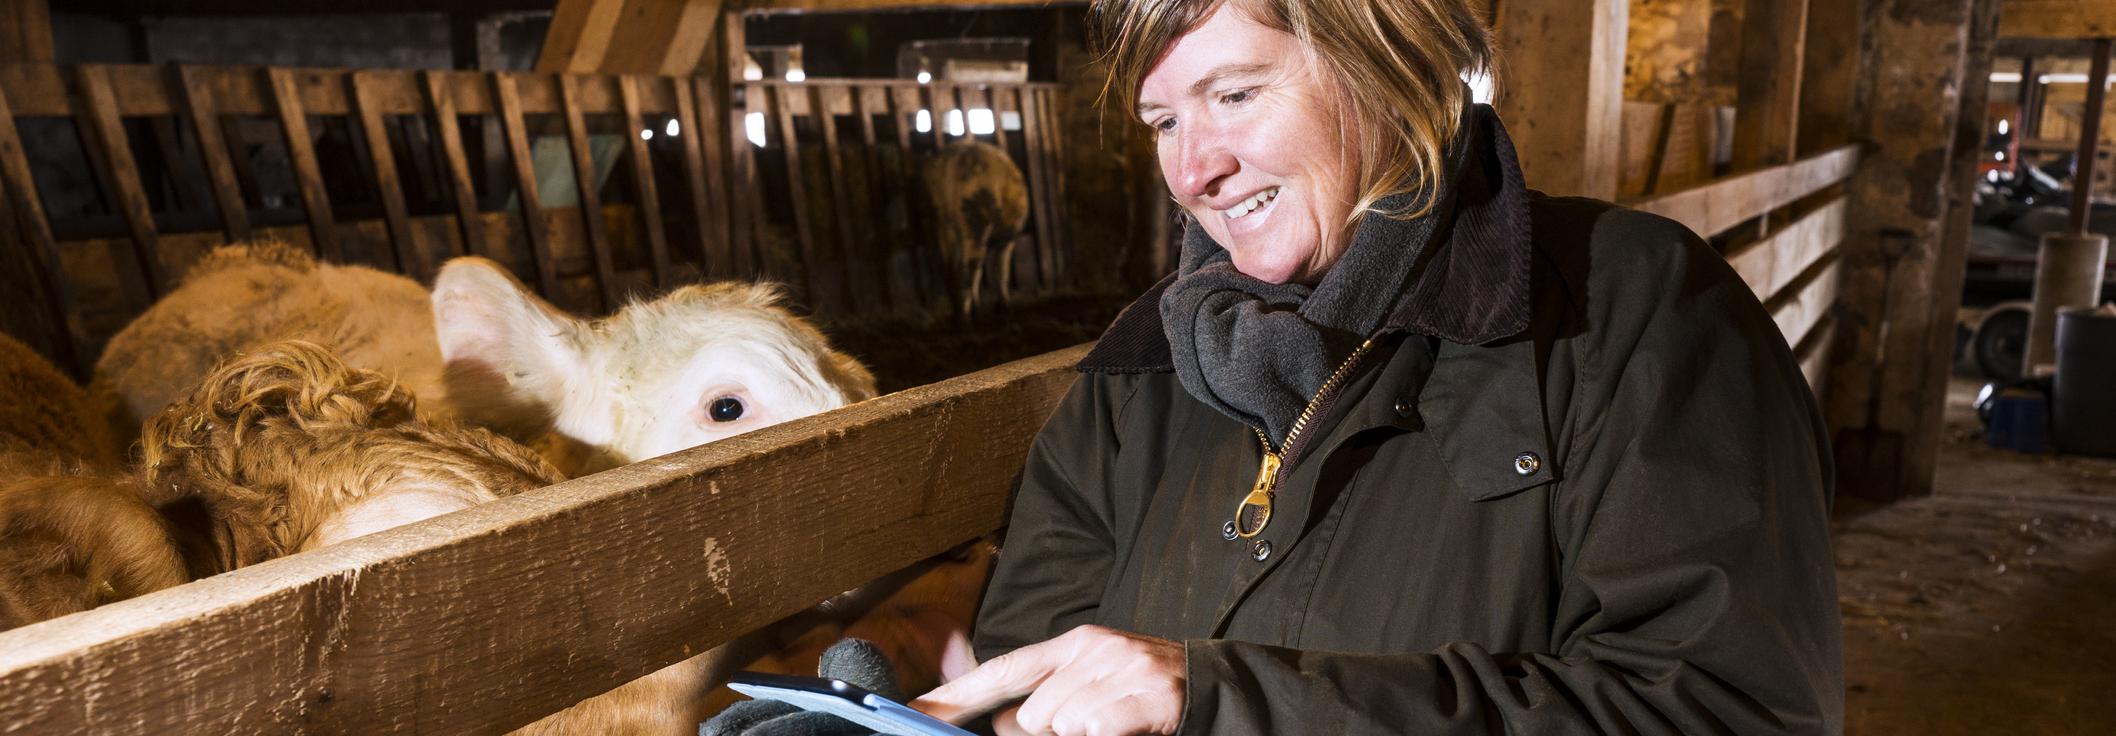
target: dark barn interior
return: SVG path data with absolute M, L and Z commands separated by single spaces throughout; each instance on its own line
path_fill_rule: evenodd
M 873 375 L 812 415 L 675 455 L 652 443 L 562 451 L 524 439 L 566 482 L 371 538 L 220 573 L 137 597 L 116 586 L 73 615 L 1 622 L 0 732 L 507 732 L 542 720 L 650 673 L 660 678 L 758 635 L 792 648 L 857 629 L 809 608 L 998 530 L 1030 440 L 1072 380 L 1071 367 L 1122 308 L 1172 270 L 1183 226 L 1144 126 L 1098 105 L 1107 65 L 1089 47 L 1086 3 L 1031 0 L 392 0 L 0 0 L 0 329 L 26 349 L 1 371 L 4 404 L 91 449 L 24 460 L 0 442 L 0 478 L 51 465 L 143 474 L 156 410 L 126 394 L 125 370 L 206 368 L 286 336 L 320 341 L 363 369 L 347 325 L 373 322 L 440 360 L 478 347 L 446 313 L 443 274 L 455 258 L 489 258 L 537 326 L 615 340 L 625 304 L 664 304 L 707 282 L 774 282 L 786 344 L 826 344 Z M 1719 251 L 1770 313 L 1827 419 L 1836 482 L 1831 527 L 1844 638 L 1847 733 L 2110 733 L 2116 721 L 2116 409 L 2116 163 L 2116 133 L 2105 123 L 2116 0 L 1472 0 L 1501 53 L 1496 80 L 1468 80 L 1508 124 L 1530 188 L 1615 202 L 1681 222 Z M 360 293 L 320 320 L 285 300 L 244 308 L 267 275 L 200 298 L 214 316 L 156 318 L 150 309 L 230 269 L 216 247 L 263 242 L 255 274 L 299 271 L 316 294 L 371 277 L 412 293 L 408 323 Z M 37 538 L 0 492 L 0 553 Z M 743 650 L 744 659 L 813 672 L 815 656 Z M 614 368 L 600 380 L 644 395 L 655 378 Z M 975 195 L 1017 202 L 1011 219 L 968 212 Z M 220 329 L 224 321 L 302 322 L 307 332 Z M 452 397 L 420 397 L 418 418 L 450 411 Z M 0 440 L 33 447 L 34 431 L 0 425 Z M 552 641 L 597 642 L 595 657 L 563 653 Z M 705 714 L 733 698 L 724 690 L 697 699 Z M 942 202 L 940 180 L 978 192 Z M 389 376 L 417 394 L 415 370 Z

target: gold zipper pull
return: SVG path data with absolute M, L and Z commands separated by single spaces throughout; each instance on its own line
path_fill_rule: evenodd
M 1270 520 L 1277 477 L 1281 462 L 1281 455 L 1266 448 L 1263 456 L 1259 473 L 1251 491 L 1242 501 L 1235 517 L 1237 533 L 1242 538 L 1252 537 L 1262 532 Z

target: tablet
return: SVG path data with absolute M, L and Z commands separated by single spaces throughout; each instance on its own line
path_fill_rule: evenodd
M 752 698 L 782 701 L 805 710 L 827 712 L 883 734 L 903 736 L 976 736 L 970 732 L 841 680 L 825 678 L 782 675 L 743 671 L 734 675 L 728 687 Z

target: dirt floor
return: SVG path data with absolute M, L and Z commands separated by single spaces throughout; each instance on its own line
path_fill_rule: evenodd
M 1835 551 L 1846 648 L 1846 731 L 1853 734 L 2116 734 L 2116 459 L 2025 455 L 1985 446 L 1970 404 L 1979 382 L 1959 377 L 1950 388 L 1946 432 L 1934 496 L 1880 507 L 1840 499 L 1835 521 Z

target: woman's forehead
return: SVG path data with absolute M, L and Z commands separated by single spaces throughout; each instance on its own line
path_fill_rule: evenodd
M 1219 79 L 1269 72 L 1298 59 L 1297 42 L 1292 36 L 1252 20 L 1247 13 L 1229 4 L 1223 4 L 1195 28 L 1176 38 L 1169 48 L 1148 72 L 1142 84 L 1141 106 L 1168 98 L 1203 93 L 1210 83 Z

